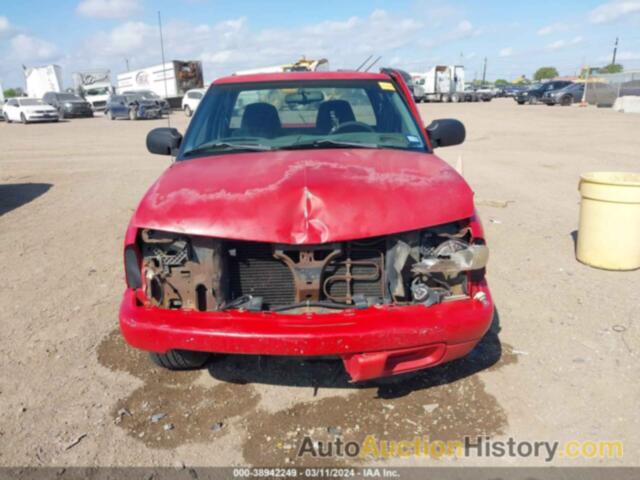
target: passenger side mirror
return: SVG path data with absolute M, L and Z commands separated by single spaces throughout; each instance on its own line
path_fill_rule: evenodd
M 426 132 L 432 144 L 433 148 L 457 145 L 464 142 L 466 135 L 466 131 L 464 125 L 459 121 L 455 119 L 439 119 L 434 121 L 426 127 Z
M 175 154 L 180 146 L 182 140 L 182 136 L 176 128 L 156 128 L 150 131 L 147 136 L 146 143 L 148 151 L 151 153 L 163 155 L 175 155 Z

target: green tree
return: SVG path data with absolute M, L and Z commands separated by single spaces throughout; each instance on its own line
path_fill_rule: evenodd
M 12 88 L 8 88 L 10 89 L 5 89 L 3 92 L 5 98 L 10 98 L 14 97 L 19 96 L 19 92 L 16 89 Z
M 503 79 L 498 79 L 493 83 L 497 86 L 504 86 L 509 84 L 509 82 L 507 80 Z
M 557 69 L 554 67 L 541 67 L 535 72 L 534 76 L 534 80 L 538 81 L 542 80 L 549 79 L 559 76 Z
M 600 68 L 599 71 L 601 73 L 619 73 L 623 71 L 623 65 L 619 64 L 615 64 L 611 63 L 613 64 L 609 64 L 604 67 Z

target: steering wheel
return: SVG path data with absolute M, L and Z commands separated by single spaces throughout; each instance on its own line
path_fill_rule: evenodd
M 363 122 L 357 121 L 349 121 L 340 124 L 334 127 L 330 130 L 330 134 L 344 133 L 363 132 L 373 132 L 375 131 L 372 127 L 367 124 Z

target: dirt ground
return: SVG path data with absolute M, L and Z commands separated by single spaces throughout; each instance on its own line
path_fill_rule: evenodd
M 164 372 L 152 366 L 145 355 L 125 346 L 117 331 L 117 311 L 124 286 L 121 249 L 125 227 L 139 198 L 171 160 L 146 153 L 144 138 L 149 128 L 166 125 L 166 121 L 109 121 L 103 118 L 81 119 L 46 125 L 0 124 L 0 259 L 3 277 L 0 286 L 0 466 L 39 465 L 281 465 L 301 463 L 294 453 L 304 434 L 322 440 L 341 433 L 345 440 L 361 440 L 366 434 L 400 440 L 428 434 L 431 439 L 458 439 L 467 434 L 524 440 L 623 440 L 625 456 L 620 460 L 556 460 L 555 465 L 640 465 L 639 367 L 640 329 L 638 290 L 640 272 L 605 272 L 579 264 L 573 256 L 579 209 L 578 180 L 580 173 L 595 170 L 637 170 L 640 166 L 640 117 L 596 108 L 523 106 L 504 98 L 485 104 L 421 104 L 424 118 L 454 117 L 464 121 L 469 136 L 462 146 L 439 150 L 438 154 L 454 165 L 461 157 L 465 176 L 475 192 L 491 250 L 489 280 L 498 311 L 492 328 L 475 351 L 465 359 L 396 381 L 350 386 L 338 362 L 300 362 L 278 358 L 229 357 L 212 361 L 205 370 L 185 373 Z M 542 465 L 543 459 L 468 458 L 451 461 L 457 465 Z M 179 112 L 171 115 L 171 123 L 183 131 L 188 120 Z M 403 459 L 386 464 L 422 465 L 435 460 Z

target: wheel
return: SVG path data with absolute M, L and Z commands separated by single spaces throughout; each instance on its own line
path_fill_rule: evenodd
M 451 98 L 449 94 L 443 96 L 443 102 L 448 103 L 452 102 L 451 101 Z
M 184 108 L 184 112 L 187 117 L 191 117 L 193 113 L 189 105 L 186 105 Z
M 525 103 L 525 101 L 517 101 L 517 104 L 520 105 L 524 105 Z
M 27 124 L 27 120 L 24 114 L 25 113 L 21 113 L 20 115 L 21 123 L 26 125 Z
M 183 370 L 196 369 L 202 367 L 209 358 L 210 354 L 205 352 L 190 351 L 184 350 L 171 350 L 165 354 L 151 353 L 149 354 L 152 361 L 159 366 L 171 370 Z
M 65 117 L 64 110 L 61 106 L 59 109 L 58 107 L 58 118 L 60 119 L 64 119 Z
M 460 98 L 458 94 L 456 93 L 454 93 L 451 98 L 451 99 L 453 103 L 458 103 L 460 102 Z
M 570 106 L 572 102 L 572 97 L 568 95 L 567 96 L 563 96 L 560 101 L 560 105 L 563 106 Z
M 137 120 L 137 116 L 136 112 L 133 108 L 129 110 L 129 119 L 132 120 Z

